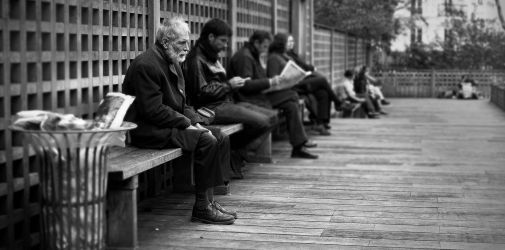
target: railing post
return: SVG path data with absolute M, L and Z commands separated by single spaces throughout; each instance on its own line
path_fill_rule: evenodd
M 393 89 L 392 93 L 393 92 L 395 97 L 398 97 L 398 92 L 397 87 L 398 89 L 397 82 L 396 71 L 394 71 L 392 72 L 393 84 Z
M 334 37 L 335 31 L 332 29 L 330 29 L 330 73 L 330 86 L 333 86 L 334 80 L 334 67 L 333 69 L 334 63 L 334 45 L 333 47 Z
M 150 1 L 149 4 L 149 11 L 148 9 L 149 14 L 149 18 L 148 37 L 151 44 L 154 44 L 155 40 L 156 31 L 160 25 L 160 1 Z
M 435 71 L 433 68 L 431 71 L 431 96 L 432 98 L 436 97 L 435 84 L 436 86 L 435 75 Z
M 235 0 L 228 0 L 228 15 L 229 24 L 232 30 L 232 34 L 233 34 L 229 42 L 230 44 L 228 54 L 229 58 L 236 50 L 237 52 L 237 35 L 238 37 L 237 30 L 237 1 Z
M 278 18 L 277 11 L 278 4 L 277 0 L 271 0 L 272 7 L 271 11 L 272 21 L 272 25 L 271 30 L 272 28 L 272 34 L 276 34 L 278 30 L 277 25 L 277 16 Z
M 307 60 L 306 55 L 306 38 L 304 35 L 305 32 L 303 27 L 305 18 L 302 4 L 300 0 L 296 0 L 291 2 L 291 13 L 292 13 L 290 22 L 291 24 L 291 32 L 296 42 L 295 46 L 297 53 Z M 236 0 L 229 0 L 233 2 Z
M 349 38 L 347 33 L 345 33 L 344 40 L 344 67 L 346 70 L 349 69 L 348 58 L 348 50 Z
M 310 64 L 314 65 L 314 55 L 313 57 L 314 51 L 314 43 L 312 42 L 314 39 L 314 7 L 313 0 L 307 0 L 306 3 L 306 8 L 304 9 L 309 9 L 310 13 L 309 16 L 310 16 L 309 20 L 310 24 L 308 32 L 309 32 L 310 40 L 309 39 L 310 49 L 310 54 L 309 52 L 310 58 Z

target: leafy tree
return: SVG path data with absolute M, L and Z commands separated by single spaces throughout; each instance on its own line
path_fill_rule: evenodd
M 314 0 L 315 16 L 316 22 L 322 24 L 362 37 L 374 40 L 386 48 L 389 48 L 389 43 L 395 36 L 400 28 L 400 23 L 393 16 L 396 10 L 406 6 L 402 0 Z
M 505 21 L 504 14 L 501 4 L 501 2 L 499 2 L 503 0 L 496 0 L 495 0 L 497 8 L 498 16 L 502 27 L 505 31 Z
M 505 69 L 505 38 L 505 33 L 496 30 L 488 27 L 484 21 L 478 19 L 468 20 L 464 17 L 451 20 L 452 30 L 452 35 L 444 41 L 427 45 L 419 44 L 414 44 L 410 46 L 404 54 L 396 54 L 396 67 L 402 67 L 422 69 L 434 68 L 439 69 Z

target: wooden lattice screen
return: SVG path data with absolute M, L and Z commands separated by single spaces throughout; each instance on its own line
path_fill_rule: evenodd
M 366 40 L 354 37 L 342 32 L 320 25 L 315 25 L 312 40 L 312 52 L 313 62 L 319 72 L 326 76 L 330 82 L 334 84 L 342 78 L 343 74 L 346 69 L 352 69 L 359 65 L 364 65 L 368 64 L 367 58 L 368 58 L 367 44 Z
M 331 49 L 331 45 L 332 31 L 327 29 L 316 28 L 314 29 L 313 48 L 313 61 L 317 68 L 318 72 L 322 73 L 326 77 L 331 80 L 331 62 L 332 58 Z
M 191 39 L 193 44 L 206 21 L 215 17 L 228 21 L 234 32 L 230 48 L 224 59 L 243 45 L 254 30 L 289 32 L 293 29 L 291 19 L 293 6 L 312 6 L 310 1 L 303 1 L 304 5 L 296 4 L 302 1 L 278 0 L 53 0 L 0 0 L 0 7 L 0 249 L 37 248 L 39 240 L 39 202 L 37 166 L 32 153 L 23 142 L 21 136 L 8 130 L 13 115 L 20 110 L 41 109 L 73 114 L 86 118 L 92 118 L 100 100 L 108 91 L 120 91 L 124 75 L 131 61 L 154 43 L 154 31 L 158 21 L 177 15 L 187 18 L 191 31 Z
M 333 76 L 332 81 L 334 83 L 343 77 L 344 72 L 347 68 L 346 46 L 346 34 L 339 32 L 334 32 L 332 40 L 333 51 L 332 58 L 333 56 L 332 72 Z
M 277 0 L 276 19 L 277 25 L 275 32 L 277 32 L 286 33 L 286 34 L 291 32 L 290 22 L 291 14 L 291 1 L 287 0 Z
M 0 2 L 1 27 L 0 36 L 0 101 L 1 105 L 0 114 L 0 200 L 0 248 L 29 248 L 38 244 L 38 183 L 36 162 L 31 152 L 23 149 L 23 143 L 20 135 L 6 129 L 13 115 L 20 110 L 33 109 L 43 109 L 90 118 L 104 94 L 110 91 L 120 91 L 120 84 L 131 60 L 147 48 L 149 42 L 147 38 L 147 0 L 97 1 L 31 0 L 11 0 Z
M 236 24 L 234 32 L 236 36 L 235 44 L 237 49 L 241 48 L 248 39 L 251 34 L 256 30 L 262 30 L 272 32 L 272 1 L 268 0 L 260 0 L 256 1 L 252 0 L 237 0 L 236 11 L 231 10 L 236 14 Z

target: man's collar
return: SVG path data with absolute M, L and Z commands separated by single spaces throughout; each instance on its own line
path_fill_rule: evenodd
M 254 45 L 250 43 L 246 43 L 245 46 L 247 48 L 248 48 L 252 55 L 255 59 L 259 60 L 259 53 L 255 46 Z
M 217 51 L 210 45 L 208 41 L 201 40 L 201 38 L 197 41 L 197 45 L 200 50 L 204 56 L 206 58 L 210 61 L 214 63 L 219 60 L 218 56 L 219 56 Z
M 162 44 L 157 41 L 155 43 L 155 47 L 154 49 L 157 54 L 170 64 L 177 64 L 177 61 L 175 61 L 167 55 L 166 50 L 163 46 Z

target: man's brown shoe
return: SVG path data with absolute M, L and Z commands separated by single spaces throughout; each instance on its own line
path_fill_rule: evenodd
M 212 224 L 229 225 L 234 223 L 235 219 L 232 215 L 226 214 L 224 214 L 218 210 L 213 206 L 210 204 L 204 209 L 199 209 L 194 206 L 193 208 L 191 220 L 193 222 L 200 222 L 208 224 Z
M 221 212 L 221 213 L 230 215 L 234 217 L 234 219 L 237 219 L 237 212 L 232 210 L 228 210 L 224 208 L 218 203 L 215 201 L 214 200 L 211 204 L 214 208 Z
M 291 155 L 292 158 L 298 158 L 313 159 L 317 159 L 318 157 L 319 156 L 310 153 L 305 149 L 303 147 L 298 149 L 293 149 Z

